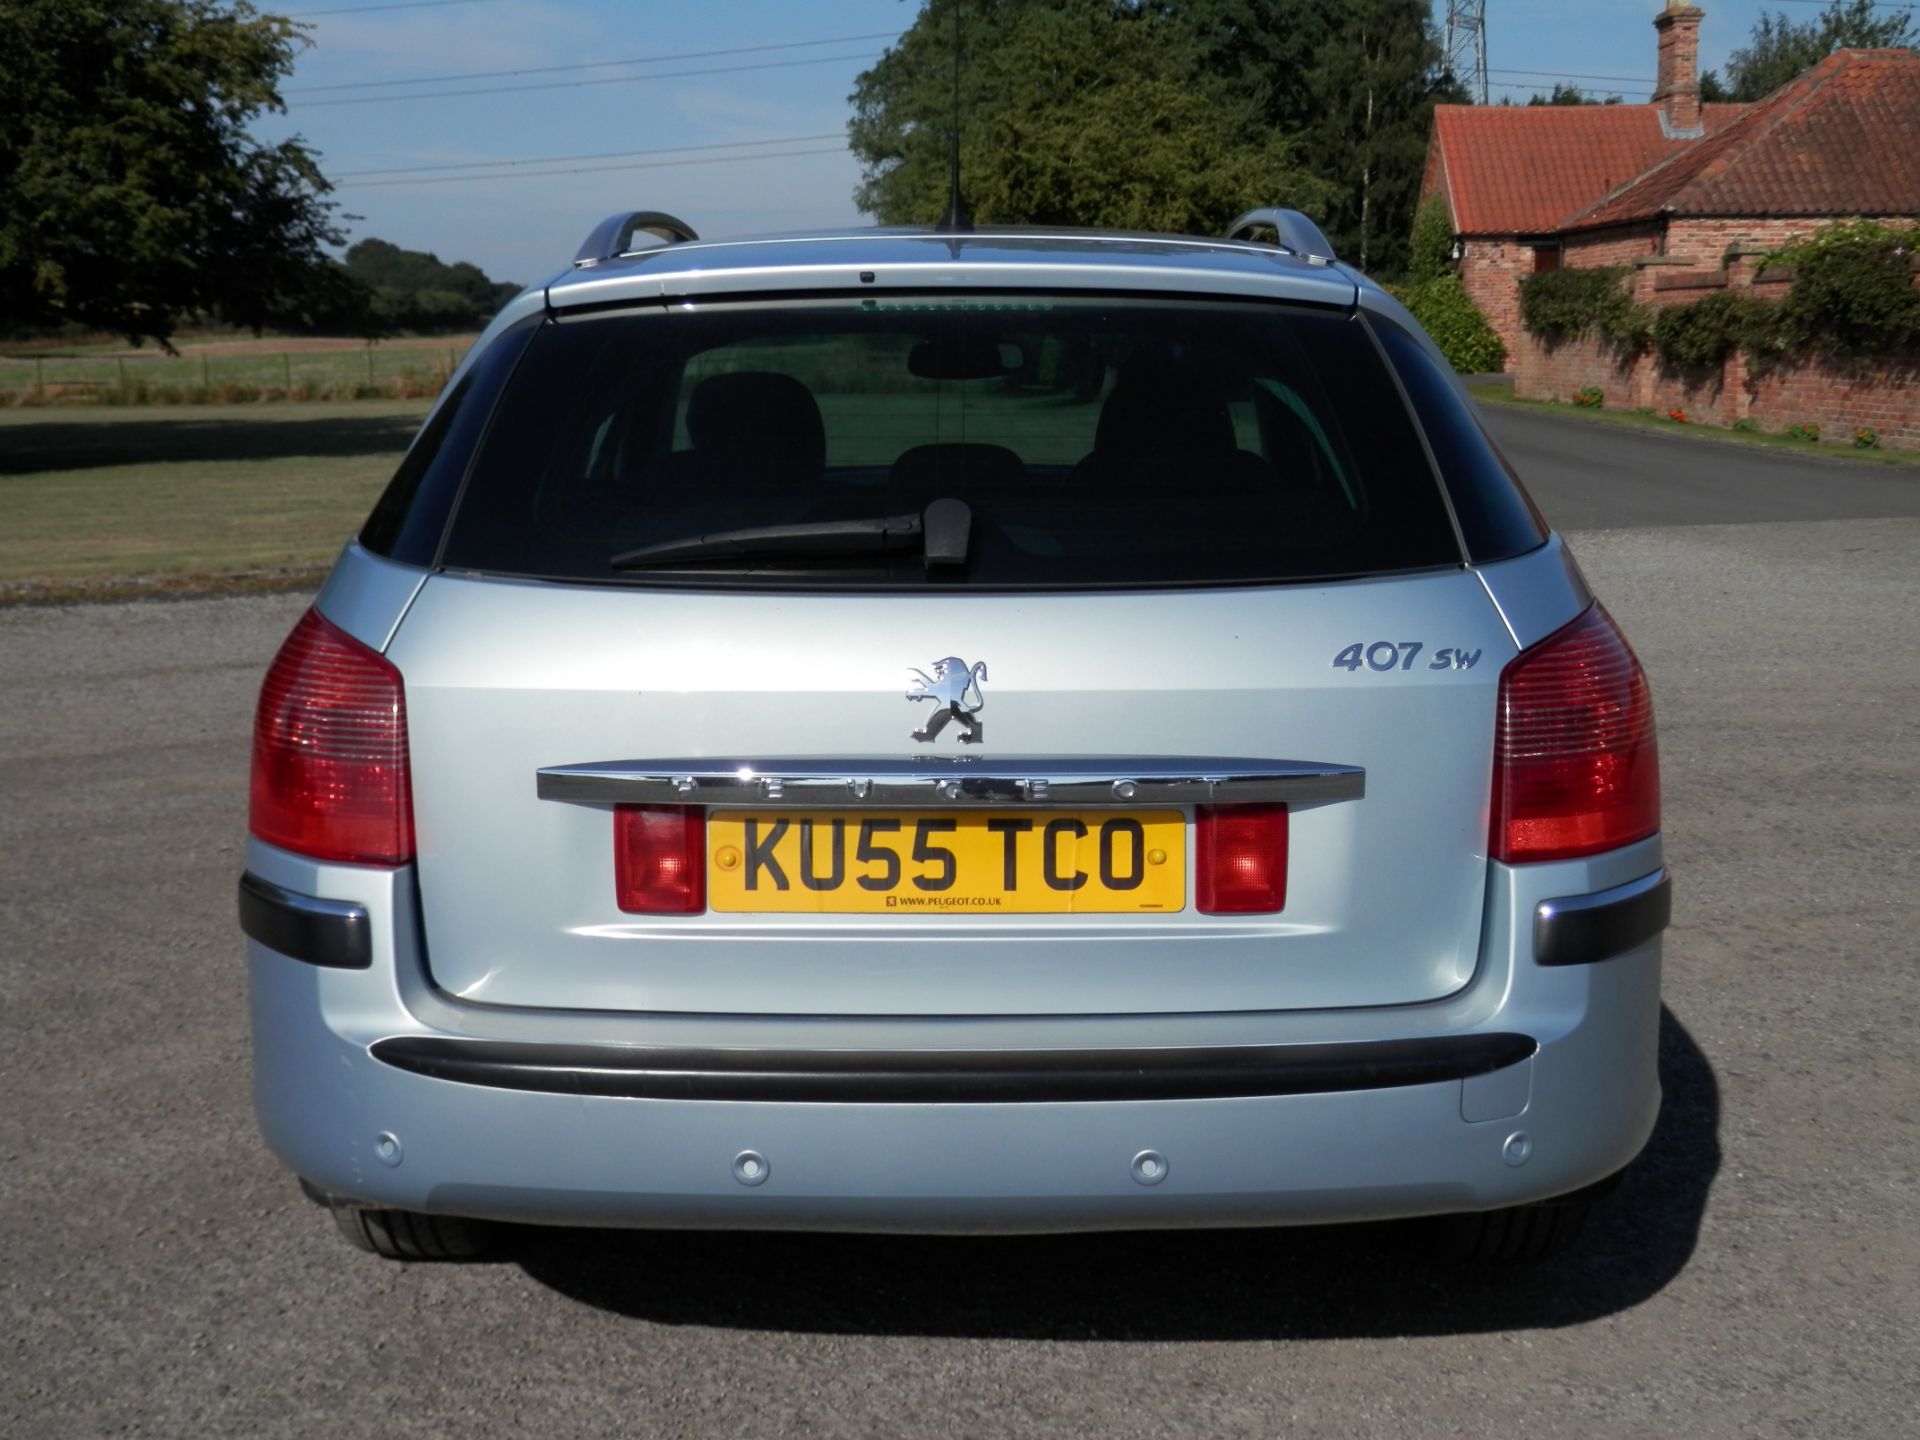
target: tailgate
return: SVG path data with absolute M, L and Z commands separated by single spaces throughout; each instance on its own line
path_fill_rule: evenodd
M 1450 994 L 1472 975 L 1481 931 L 1487 806 L 1498 675 L 1514 648 L 1475 576 L 1453 571 L 1319 586 L 1078 595 L 787 595 L 561 586 L 437 576 L 427 582 L 388 652 L 405 677 L 426 946 L 435 983 L 468 1001 L 516 1006 L 773 1015 L 1017 1015 L 1279 1010 L 1414 1003 Z M 1195 904 L 1194 805 L 1266 798 L 1289 805 L 1285 908 L 1273 915 L 1202 915 Z M 674 917 L 625 914 L 615 900 L 614 804 L 698 804 L 708 818 L 706 910 Z M 919 821 L 960 858 L 962 896 L 998 891 L 998 863 L 1094 879 L 1064 903 L 1051 886 L 1033 904 L 914 904 L 912 845 Z M 905 864 L 855 860 L 865 820 Z M 803 819 L 813 886 L 793 882 Z M 1170 870 L 1134 880 L 1149 853 Z

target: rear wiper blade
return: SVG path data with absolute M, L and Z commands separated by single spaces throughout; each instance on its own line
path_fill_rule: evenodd
M 726 530 L 652 544 L 615 554 L 608 562 L 613 569 L 667 568 L 688 560 L 772 558 L 813 559 L 860 558 L 888 553 L 921 552 L 928 567 L 965 563 L 972 513 L 963 500 L 944 498 L 931 502 L 923 513 L 834 520 Z

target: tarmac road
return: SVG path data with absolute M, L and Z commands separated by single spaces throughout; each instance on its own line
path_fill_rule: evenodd
M 248 1110 L 241 946 L 234 925 L 251 699 L 266 659 L 305 601 L 289 597 L 0 611 L 0 1436 L 416 1436 L 1210 1434 L 1665 1436 L 1914 1435 L 1920 1326 L 1920 825 L 1914 814 L 1920 759 L 1920 477 L 1495 411 L 1491 420 L 1650 667 L 1659 703 L 1677 914 L 1669 942 L 1663 1120 L 1648 1150 L 1575 1257 L 1544 1268 L 1477 1276 L 1430 1266 L 1376 1230 L 989 1240 L 567 1233 L 531 1236 L 507 1261 L 461 1268 L 395 1266 L 349 1251 L 257 1143 Z

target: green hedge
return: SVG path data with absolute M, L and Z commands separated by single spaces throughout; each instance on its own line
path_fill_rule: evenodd
M 1722 290 L 1693 302 L 1668 307 L 1658 312 L 1651 325 L 1651 343 L 1664 364 L 1679 369 L 1710 369 L 1720 367 L 1734 350 L 1749 342 L 1764 308 L 1740 293 Z
M 1629 297 L 1628 286 L 1632 272 L 1629 267 L 1563 268 L 1524 277 L 1520 284 L 1520 305 L 1522 321 L 1528 331 L 1551 343 L 1594 334 L 1626 354 L 1637 354 L 1649 344 L 1652 317 Z
M 1435 341 L 1455 370 L 1466 375 L 1499 371 L 1505 362 L 1506 348 L 1467 293 L 1459 278 L 1451 274 L 1409 285 L 1389 287 Z
M 1411 283 L 1419 284 L 1453 275 L 1452 246 L 1455 235 L 1447 202 L 1436 194 L 1422 204 L 1416 214 L 1411 236 L 1409 279 Z
M 1793 266 L 1792 286 L 1760 338 L 1767 354 L 1784 357 L 1811 352 L 1840 362 L 1909 355 L 1920 349 L 1920 290 L 1914 286 L 1915 232 L 1866 221 L 1842 221 L 1822 227 L 1809 238 L 1769 255 L 1760 267 Z
M 1883 358 L 1910 358 L 1920 353 L 1920 290 L 1913 285 L 1916 232 L 1867 221 L 1838 221 L 1767 257 L 1760 267 L 1792 266 L 1794 280 L 1785 298 L 1777 303 L 1759 301 L 1744 292 L 1722 291 L 1692 302 L 1652 311 L 1631 301 L 1629 267 L 1559 269 L 1528 277 L 1521 282 L 1520 307 L 1525 329 L 1550 343 L 1595 334 L 1629 357 L 1652 347 L 1664 363 L 1676 368 L 1703 369 L 1719 366 L 1735 348 L 1743 348 L 1756 369 L 1814 355 L 1842 365 Z

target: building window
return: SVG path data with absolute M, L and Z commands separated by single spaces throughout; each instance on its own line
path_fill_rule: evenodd
M 1533 272 L 1537 274 L 1561 268 L 1561 250 L 1557 245 L 1533 247 Z

